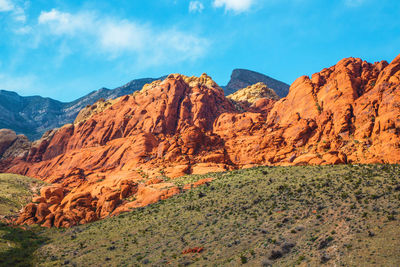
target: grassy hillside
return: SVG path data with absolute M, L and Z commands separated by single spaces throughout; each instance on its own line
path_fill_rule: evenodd
M 44 183 L 36 179 L 30 178 L 23 176 L 11 174 L 0 173 L 0 219 L 2 215 L 3 216 L 15 215 L 20 210 L 32 199 L 33 194 L 37 194 Z
M 35 254 L 43 266 L 143 266 L 187 266 L 232 266 L 244 264 L 250 266 L 320 266 L 324 264 L 342 266 L 400 266 L 400 225 L 399 221 L 400 193 L 400 165 L 372 165 L 362 166 L 343 166 L 289 167 L 263 167 L 205 176 L 187 176 L 174 181 L 179 184 L 211 176 L 216 178 L 210 185 L 201 187 L 153 205 L 98 222 L 64 230 L 51 229 L 40 232 L 40 238 L 49 238 Z M 202 248 L 202 252 L 185 254 L 181 252 L 193 248 Z
M 0 266 L 29 266 L 33 259 L 33 252 L 45 241 L 45 237 L 41 237 L 36 234 L 37 231 L 29 230 L 24 230 L 18 227 L 12 227 L 1 222 L 5 217 L 16 216 L 19 210 L 29 202 L 34 194 L 39 192 L 40 188 L 45 184 L 38 180 L 23 176 L 11 174 L 0 174 L 0 262 Z

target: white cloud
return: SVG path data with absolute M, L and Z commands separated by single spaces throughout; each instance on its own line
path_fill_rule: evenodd
M 101 47 L 106 50 L 112 51 L 116 50 L 121 51 L 126 50 L 130 51 L 135 50 L 140 50 L 145 48 L 146 38 L 153 38 L 152 34 L 150 29 L 145 26 L 140 26 L 125 20 L 123 21 L 114 21 L 110 20 L 105 22 L 101 22 L 102 28 L 97 34 L 100 42 Z
M 175 28 L 165 29 L 159 29 L 155 28 L 150 25 L 140 24 L 132 21 L 119 19 L 110 17 L 99 16 L 92 12 L 79 12 L 74 14 L 70 13 L 62 12 L 56 9 L 50 11 L 41 13 L 38 19 L 38 23 L 40 35 L 50 35 L 63 41 L 65 46 L 66 40 L 72 45 L 77 42 L 80 49 L 86 47 L 89 54 L 98 53 L 104 53 L 111 59 L 121 56 L 131 55 L 143 66 L 178 62 L 197 58 L 203 55 L 207 49 L 209 44 L 208 40 L 200 37 L 190 32 L 181 31 Z
M 204 7 L 203 3 L 199 1 L 191 1 L 189 4 L 189 12 L 194 13 L 198 12 L 201 13 L 203 11 Z
M 238 13 L 244 12 L 249 10 L 252 5 L 254 4 L 254 0 L 214 0 L 213 5 L 216 7 L 225 7 L 226 12 L 227 11 L 230 10 L 235 12 Z
M 74 15 L 67 13 L 61 12 L 55 9 L 50 10 L 52 11 L 46 12 L 42 11 L 38 19 L 39 24 L 47 25 L 51 33 L 57 35 L 72 35 L 80 31 L 85 31 L 88 27 L 92 27 L 94 25 L 88 25 L 93 23 L 93 18 L 91 14 L 86 13 L 81 13 Z
M 10 11 L 14 9 L 14 6 L 12 2 L 8 0 L 0 0 L 0 12 L 5 12 Z

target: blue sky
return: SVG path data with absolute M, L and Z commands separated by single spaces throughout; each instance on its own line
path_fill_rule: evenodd
M 15 91 L 22 95 L 42 95 L 65 101 L 70 101 L 102 87 L 114 88 L 136 78 L 160 76 L 176 72 L 188 75 L 199 75 L 205 71 L 221 85 L 226 85 L 233 68 L 245 68 L 261 72 L 290 84 L 300 75 L 309 75 L 334 64 L 344 57 L 360 57 L 371 62 L 383 60 L 390 61 L 400 53 L 400 1 L 394 0 L 198 0 L 145 0 L 91 1 L 36 0 L 32 1 L 16 0 L 0 0 L 0 88 Z

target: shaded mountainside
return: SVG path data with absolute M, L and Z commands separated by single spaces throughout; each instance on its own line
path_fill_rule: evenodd
M 35 140 L 41 137 L 44 132 L 51 129 L 57 128 L 65 124 L 73 122 L 80 110 L 86 106 L 91 105 L 101 98 L 107 99 L 114 98 L 128 94 L 141 89 L 144 84 L 152 82 L 157 79 L 146 78 L 131 81 L 125 85 L 112 90 L 104 88 L 94 91 L 83 97 L 71 102 L 65 103 L 49 98 L 34 96 L 23 97 L 14 92 L 2 90 L 0 90 L 0 128 L 12 129 L 19 134 L 24 134 L 31 140 Z
M 66 123 L 62 118 L 64 116 L 63 112 L 63 108 L 65 104 L 49 98 L 45 98 L 37 96 L 27 97 L 23 97 L 14 92 L 0 90 L 0 128 L 12 129 L 18 133 L 22 133 L 32 139 L 35 139 L 40 137 L 43 130 L 57 127 Z M 61 124 L 57 124 L 59 120 Z
M 261 82 L 265 84 L 270 88 L 274 90 L 279 97 L 286 97 L 289 91 L 289 85 L 260 73 L 244 69 L 234 69 L 231 75 L 231 78 L 227 86 L 224 87 L 225 94 L 228 95 L 235 93 L 239 89 Z
M 0 170 L 39 178 L 56 185 L 42 194 L 40 201 L 27 206 L 18 223 L 42 223 L 48 226 L 69 226 L 89 222 L 153 203 L 180 193 L 181 189 L 173 186 L 168 179 L 188 174 L 198 174 L 242 168 L 258 165 L 319 165 L 349 163 L 400 163 L 400 55 L 389 64 L 385 61 L 372 64 L 357 58 L 346 58 L 314 75 L 300 77 L 293 84 L 287 97 L 279 100 L 260 98 L 250 105 L 243 105 L 225 97 L 222 89 L 206 73 L 199 77 L 189 77 L 178 74 L 171 74 L 163 81 L 156 81 L 146 86 L 140 91 L 119 98 L 106 105 L 99 106 L 82 115 L 82 120 L 47 133 L 42 139 L 34 143 L 24 157 L 3 159 Z M 40 216 L 34 213 L 39 207 L 42 211 Z

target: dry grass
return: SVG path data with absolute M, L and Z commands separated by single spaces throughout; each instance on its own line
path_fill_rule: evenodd
M 190 176 L 173 180 L 179 185 L 209 176 L 216 177 L 212 183 L 150 206 L 98 222 L 69 229 L 59 230 L 54 229 L 42 232 L 41 236 L 48 238 L 48 243 L 40 248 L 35 254 L 43 266 L 144 266 L 233 266 L 237 265 L 260 266 L 319 266 L 323 265 L 350 266 L 400 266 L 400 225 L 399 221 L 400 187 L 400 167 L 396 165 L 343 165 L 338 166 L 294 167 L 263 167 L 204 176 Z M 181 254 L 184 250 L 196 247 L 205 248 L 201 253 Z

